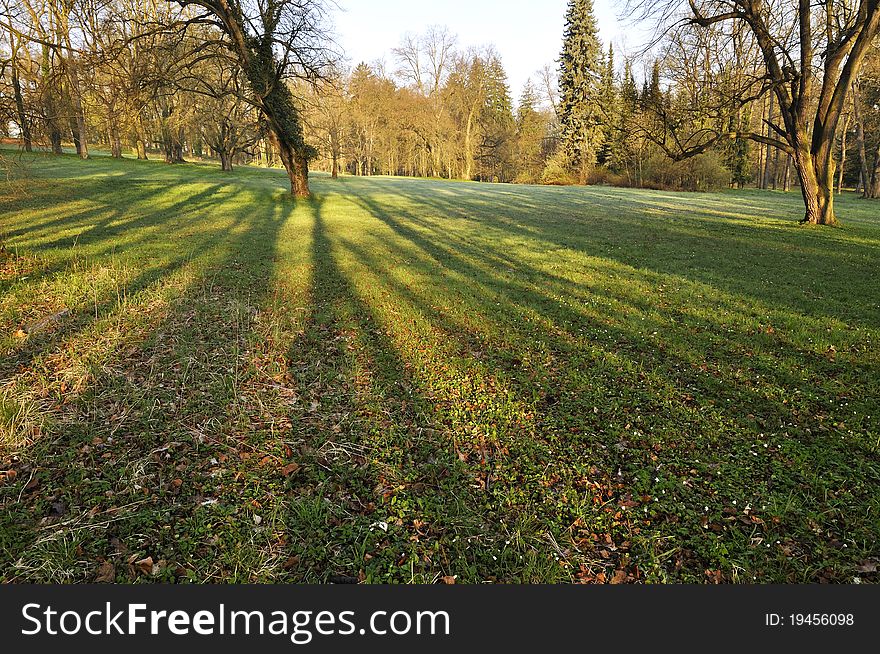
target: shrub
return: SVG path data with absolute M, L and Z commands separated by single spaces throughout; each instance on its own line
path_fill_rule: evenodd
M 548 159 L 541 177 L 541 183 L 549 185 L 573 185 L 578 182 L 568 167 L 564 154 L 560 152 L 555 154 Z
M 680 161 L 675 161 L 663 154 L 653 154 L 643 162 L 643 175 L 642 186 L 647 188 L 692 191 L 708 191 L 729 186 L 733 175 L 725 166 L 720 155 L 714 152 L 708 152 Z
M 629 185 L 625 176 L 616 173 L 610 170 L 605 165 L 597 165 L 591 169 L 586 181 L 587 185 L 598 185 L 619 186 L 624 187 Z

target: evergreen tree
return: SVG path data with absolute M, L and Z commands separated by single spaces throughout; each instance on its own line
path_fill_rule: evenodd
M 481 166 L 480 179 L 491 181 L 509 181 L 512 177 L 512 161 L 515 131 L 515 122 L 507 75 L 499 58 L 492 56 L 486 63 L 484 71 L 485 101 L 478 118 L 482 136 L 479 147 L 479 157 Z
M 570 0 L 567 8 L 563 48 L 560 60 L 560 116 L 562 145 L 569 164 L 576 172 L 581 183 L 585 182 L 589 169 L 595 162 L 602 141 L 600 88 L 602 75 L 601 49 L 592 0 Z
M 625 65 L 618 101 L 618 118 L 608 157 L 608 165 L 616 172 L 626 174 L 629 179 L 630 183 L 634 183 L 633 175 L 634 143 L 636 130 L 635 125 L 638 118 L 640 95 L 632 71 L 631 63 L 627 61 Z
M 516 122 L 516 156 L 520 170 L 517 181 L 525 183 L 535 183 L 539 181 L 544 162 L 544 139 L 546 135 L 548 122 L 547 117 L 539 111 L 540 99 L 539 94 L 530 78 L 524 86 L 517 111 Z
M 618 106 L 618 96 L 616 82 L 613 45 L 609 45 L 608 52 L 602 63 L 602 73 L 599 93 L 602 140 L 597 153 L 598 163 L 605 164 L 609 162 L 616 134 L 620 129 L 620 110 Z
M 652 67 L 650 78 L 646 79 L 643 88 L 641 100 L 642 108 L 647 109 L 659 110 L 662 106 L 663 100 L 663 94 L 660 82 L 660 64 L 658 60 L 654 60 Z
M 749 142 L 741 138 L 737 138 L 728 142 L 726 146 L 722 148 L 726 166 L 730 170 L 733 182 L 739 188 L 743 188 L 745 184 L 752 180 Z M 743 116 L 730 115 L 728 128 L 730 132 L 743 131 Z

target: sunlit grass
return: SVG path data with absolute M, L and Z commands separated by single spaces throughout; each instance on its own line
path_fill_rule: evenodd
M 109 560 L 118 580 L 434 582 L 454 575 L 459 582 L 682 581 L 725 581 L 871 581 L 880 527 L 880 420 L 880 300 L 875 284 L 880 252 L 880 210 L 849 195 L 839 199 L 843 229 L 799 228 L 799 198 L 789 193 L 684 194 L 604 188 L 544 188 L 376 178 L 313 179 L 314 200 L 297 203 L 286 197 L 283 173 L 243 168 L 230 175 L 207 166 L 34 157 L 24 197 L 4 200 L 0 230 L 7 253 L 0 278 L 0 470 L 13 471 L 0 479 L 0 579 L 41 581 L 90 581 Z M 151 556 L 157 573 L 147 578 L 129 563 Z

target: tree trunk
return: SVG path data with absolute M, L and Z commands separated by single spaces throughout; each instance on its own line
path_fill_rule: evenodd
M 62 154 L 61 134 L 57 114 L 58 100 L 56 94 L 56 89 L 50 84 L 48 84 L 45 100 L 45 109 L 48 126 L 48 130 L 52 154 L 58 155 Z M 43 44 L 42 49 L 41 74 L 43 82 L 46 83 L 51 79 L 51 64 L 50 53 L 48 45 Z
M 163 140 L 162 142 L 164 155 L 164 159 L 165 163 L 169 164 L 173 164 L 175 160 L 174 159 L 173 144 L 171 141 L 170 136 L 167 132 L 167 130 L 163 129 Z
M 773 168 L 772 185 L 773 190 L 777 190 L 779 182 L 780 172 L 780 163 L 781 151 L 779 148 L 775 148 Z
M 260 98 L 261 110 L 268 120 L 268 137 L 279 154 L 281 162 L 288 175 L 292 194 L 298 198 L 310 198 L 308 178 L 308 159 L 312 152 L 303 139 L 302 127 L 292 94 L 283 82 L 273 85 L 265 95 L 259 93 L 264 83 L 259 80 L 259 70 L 247 70 L 247 75 L 258 78 L 249 80 Z
M 12 73 L 11 78 L 12 84 L 18 123 L 25 151 L 32 152 L 32 139 L 30 129 L 25 111 L 20 81 L 17 70 L 17 64 L 13 56 L 12 65 Z
M 74 116 L 68 118 L 68 126 L 75 149 L 77 155 L 82 157 L 82 143 L 79 137 L 77 122 Z
M 473 123 L 475 110 L 474 107 L 469 114 L 466 126 L 465 141 L 465 165 L 463 178 L 467 180 L 471 180 L 473 165 L 472 138 Z
M 762 188 L 766 190 L 770 188 L 771 184 L 771 172 L 772 160 L 770 154 L 770 146 L 768 145 L 766 149 L 766 154 L 764 164 Z M 770 125 L 774 118 L 774 94 L 770 93 L 769 96 L 769 100 L 767 132 L 768 138 L 772 138 L 773 134 Z
M 177 134 L 173 141 L 174 143 L 174 155 L 175 163 L 185 163 L 185 160 L 183 156 L 184 144 L 186 137 L 185 131 L 182 127 L 178 129 Z
M 306 198 L 310 197 L 308 182 L 308 163 L 304 156 L 297 154 L 294 148 L 287 140 L 283 140 L 274 129 L 270 129 L 269 134 L 271 142 L 278 152 L 282 163 L 288 175 L 292 194 L 298 198 Z
M 786 161 L 784 173 L 783 178 L 783 191 L 788 193 L 791 189 L 791 169 L 792 159 L 790 155 L 786 155 Z
M 847 151 L 847 134 L 851 117 L 849 114 L 845 118 L 841 135 L 841 142 L 839 171 L 838 176 L 837 193 L 841 195 L 844 177 Z
M 87 138 L 87 134 L 82 103 L 82 97 L 77 69 L 71 55 L 64 63 L 64 67 L 68 75 L 68 79 L 71 87 L 70 92 L 71 99 L 75 115 L 73 119 L 75 127 L 74 136 L 74 140 L 77 145 L 77 154 L 83 159 L 88 159 L 89 155 Z
M 225 151 L 217 151 L 221 161 L 221 170 L 226 171 L 233 171 L 231 154 Z
M 138 160 L 148 160 L 147 149 L 147 138 L 142 116 L 138 113 L 135 123 L 135 145 Z
M 880 146 L 879 144 L 874 159 L 874 169 L 872 174 L 865 184 L 865 197 L 871 199 L 876 199 L 880 198 Z
M 61 133 L 57 126 L 54 122 L 51 122 L 50 127 L 50 134 L 49 134 L 52 153 L 56 155 L 62 155 L 63 151 Z
M 806 211 L 802 223 L 818 225 L 836 225 L 837 221 L 834 212 L 834 168 L 833 159 L 826 157 L 815 157 L 808 149 L 796 148 L 795 163 L 799 178 Z
M 110 126 L 108 132 L 108 138 L 112 157 L 117 159 L 122 158 L 122 144 L 119 132 L 118 124 L 113 116 L 110 117 Z

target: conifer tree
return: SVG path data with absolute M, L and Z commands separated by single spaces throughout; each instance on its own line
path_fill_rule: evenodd
M 600 115 L 602 140 L 597 152 L 597 161 L 602 164 L 607 164 L 610 159 L 616 132 L 620 130 L 620 113 L 616 83 L 613 45 L 609 44 L 608 54 L 604 56 L 602 63 L 602 73 L 599 92 Z
M 631 61 L 626 61 L 619 94 L 617 123 L 609 154 L 608 165 L 617 172 L 626 174 L 630 184 L 635 184 L 633 163 L 635 149 L 634 144 L 636 129 L 635 123 L 638 119 L 640 96 L 632 70 Z
M 517 142 L 516 155 L 520 168 L 517 181 L 525 183 L 535 183 L 539 181 L 544 162 L 544 139 L 546 135 L 548 120 L 539 110 L 540 97 L 533 83 L 530 78 L 524 86 L 520 99 L 516 119 L 516 136 Z
M 602 75 L 601 48 L 592 0 L 570 0 L 567 8 L 563 47 L 560 59 L 560 116 L 562 145 L 569 164 L 576 173 L 580 182 L 585 183 L 590 168 L 595 162 L 602 141 L 600 95 L 600 90 Z
M 484 70 L 485 102 L 478 118 L 482 133 L 480 147 L 481 179 L 492 181 L 508 181 L 511 177 L 512 161 L 515 132 L 515 122 L 507 75 L 499 58 L 492 55 L 487 62 Z

